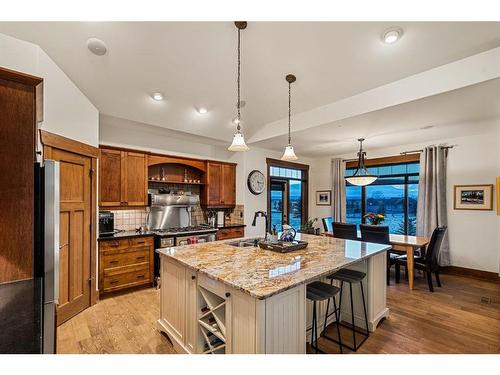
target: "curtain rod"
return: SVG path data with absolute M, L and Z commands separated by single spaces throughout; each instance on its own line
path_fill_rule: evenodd
M 402 152 L 401 151 L 400 155 L 406 155 L 411 154 L 420 153 L 424 151 L 423 149 L 418 149 L 420 150 L 414 150 Z M 454 147 L 456 145 L 452 145 L 448 146 L 439 146 L 445 149 L 450 149 Z
M 419 153 L 423 152 L 423 149 L 418 149 L 420 150 L 414 150 L 402 152 L 401 151 L 400 155 L 405 155 Z M 358 159 L 359 158 L 355 158 L 351 159 L 342 159 L 343 162 L 357 161 Z M 450 145 L 448 146 L 440 146 L 445 149 L 450 149 L 457 145 Z M 369 160 L 368 158 L 367 160 Z

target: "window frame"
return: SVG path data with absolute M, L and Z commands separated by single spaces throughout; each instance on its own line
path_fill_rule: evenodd
M 389 166 L 399 164 L 416 164 L 420 162 L 420 154 L 410 154 L 408 155 L 404 155 L 371 159 L 367 159 L 365 163 L 366 167 L 374 167 Z M 408 189 L 410 184 L 409 181 L 410 177 L 419 176 L 419 173 L 405 173 L 403 174 L 379 175 L 378 178 L 404 178 L 404 229 L 405 227 L 404 235 L 408 235 L 408 226 L 409 220 L 408 216 L 409 208 L 409 198 Z M 361 186 L 361 223 L 366 223 L 366 219 L 362 217 L 366 214 L 366 186 Z M 351 169 L 357 169 L 357 161 L 352 160 L 346 163 L 346 170 Z M 349 186 L 346 180 L 346 188 Z

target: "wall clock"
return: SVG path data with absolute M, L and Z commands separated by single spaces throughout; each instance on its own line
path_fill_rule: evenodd
M 263 173 L 258 170 L 254 170 L 249 173 L 247 181 L 247 184 L 250 191 L 252 193 L 255 195 L 258 195 L 262 193 L 265 189 L 265 177 Z

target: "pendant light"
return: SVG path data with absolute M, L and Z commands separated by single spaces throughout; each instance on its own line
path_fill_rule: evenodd
M 236 27 L 238 31 L 237 46 L 237 116 L 234 122 L 235 122 L 237 126 L 237 130 L 233 138 L 232 144 L 228 148 L 229 151 L 233 151 L 237 152 L 248 151 L 249 149 L 245 142 L 244 137 L 241 131 L 241 119 L 240 108 L 241 108 L 240 91 L 240 32 L 247 27 L 247 22 L 241 21 L 238 22 L 234 22 Z
M 285 79 L 288 83 L 288 144 L 285 148 L 284 154 L 280 159 L 286 161 L 290 161 L 299 160 L 295 153 L 292 145 L 291 144 L 291 84 L 296 81 L 296 77 L 292 74 L 288 74 Z
M 353 175 L 349 177 L 345 177 L 346 181 L 347 181 L 353 185 L 360 186 L 365 186 L 370 184 L 374 182 L 378 177 L 374 175 L 371 175 L 368 171 L 365 166 L 365 160 L 366 152 L 362 148 L 362 143 L 365 139 L 363 138 L 357 139 L 360 143 L 360 149 L 357 155 L 358 157 L 358 166 L 356 170 Z

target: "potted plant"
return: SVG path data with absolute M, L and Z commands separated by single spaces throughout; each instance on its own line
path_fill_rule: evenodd
M 305 223 L 301 225 L 300 232 L 302 233 L 311 234 L 315 234 L 315 231 L 314 224 L 317 220 L 317 218 L 313 218 L 315 219 L 308 219 Z
M 372 212 L 370 212 L 363 216 L 364 219 L 368 219 L 371 225 L 378 225 L 382 222 L 384 221 L 385 217 L 383 214 L 379 213 L 376 214 Z

